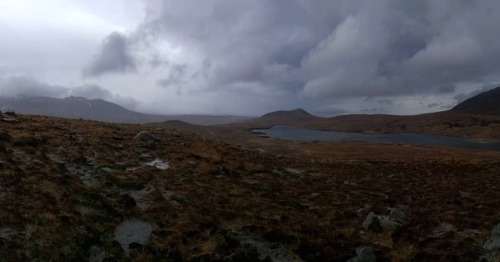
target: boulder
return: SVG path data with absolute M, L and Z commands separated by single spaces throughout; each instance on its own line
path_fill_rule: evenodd
M 376 262 L 376 256 L 374 251 L 372 247 L 367 246 L 363 246 L 356 249 L 356 257 L 349 259 L 348 262 Z
M 150 133 L 146 131 L 140 131 L 134 138 L 134 139 L 144 141 L 155 141 L 157 140 L 155 136 Z
M 499 224 L 492 230 L 491 235 L 491 237 L 484 243 L 483 248 L 488 251 L 491 251 L 496 250 L 500 251 L 500 224 Z

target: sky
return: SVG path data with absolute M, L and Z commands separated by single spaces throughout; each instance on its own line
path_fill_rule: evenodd
M 415 114 L 446 110 L 469 97 L 500 85 L 500 32 L 500 2 L 496 0 L 433 0 L 411 1 L 388 0 L 183 0 L 0 0 L 0 96 L 41 96 L 64 97 L 71 95 L 105 99 L 140 112 L 166 114 L 196 114 L 257 116 L 271 111 L 303 108 L 316 115 L 329 116 L 354 113 L 369 114 Z

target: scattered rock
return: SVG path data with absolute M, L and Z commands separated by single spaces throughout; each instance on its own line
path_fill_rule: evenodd
M 455 228 L 452 224 L 446 223 L 440 223 L 438 229 L 435 230 L 433 236 L 434 237 L 441 237 L 446 234 L 450 232 L 455 230 Z
M 299 262 L 303 261 L 301 258 L 292 252 L 286 249 L 282 248 L 278 248 L 269 252 L 268 257 L 272 262 Z
M 115 238 L 120 244 L 123 249 L 128 255 L 130 251 L 129 246 L 133 243 L 137 243 L 143 245 L 147 243 L 151 235 L 153 228 L 151 224 L 145 221 L 134 219 L 130 219 L 132 220 L 127 220 L 122 223 L 116 228 L 115 233 Z
M 400 208 L 390 208 L 390 213 L 389 218 L 394 221 L 401 223 L 405 221 L 406 216 L 405 212 Z
M 499 224 L 492 230 L 491 235 L 491 237 L 484 243 L 483 248 L 488 251 L 492 251 L 495 250 L 500 251 L 500 224 Z
M 156 137 L 150 133 L 145 131 L 140 131 L 134 138 L 134 139 L 144 141 L 157 141 Z
M 388 217 L 384 216 L 378 216 L 378 221 L 381 227 L 385 229 L 392 229 L 390 230 L 397 228 L 395 227 L 401 226 L 401 224 L 393 220 Z
M 94 245 L 90 247 L 89 262 L 102 262 L 105 260 L 106 256 L 106 251 L 101 248 Z
M 6 116 L 2 118 L 3 123 L 4 122 L 11 123 L 19 123 L 19 120 L 17 118 L 9 116 Z
M 302 171 L 294 168 L 285 168 L 285 170 L 289 173 L 293 175 L 299 175 L 303 172 Z
M 264 149 L 260 148 L 256 148 L 254 149 L 257 153 L 261 153 L 262 154 L 266 152 Z
M 173 191 L 163 191 L 162 194 L 163 198 L 173 204 L 177 206 L 180 206 L 181 204 L 185 204 L 189 203 L 189 200 L 184 196 Z
M 358 209 L 357 212 L 358 217 L 365 217 L 372 209 L 373 208 L 372 205 L 368 204 L 365 204 L 363 208 Z
M 362 224 L 362 225 L 365 229 L 369 229 L 373 227 L 376 224 L 374 223 L 378 224 L 378 219 L 377 215 L 373 212 L 370 212 L 364 220 Z
M 153 160 L 153 161 L 146 164 L 147 166 L 151 166 L 156 168 L 158 169 L 165 170 L 169 168 L 170 167 L 168 162 L 158 159 Z
M 376 256 L 374 251 L 372 247 L 367 246 L 363 246 L 356 249 L 356 257 L 349 259 L 348 262 L 376 262 Z
M 105 168 L 101 168 L 100 171 L 107 173 L 112 173 L 113 171 L 113 169 L 108 167 L 103 167 Z
M 391 230 L 399 226 L 401 226 L 401 224 L 397 222 L 386 216 L 381 216 L 377 215 L 373 212 L 370 212 L 363 222 L 362 225 L 365 229 L 376 230 L 380 228 L 380 227 L 384 229 L 391 229 Z

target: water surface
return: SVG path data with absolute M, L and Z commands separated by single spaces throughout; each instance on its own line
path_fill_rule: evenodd
M 500 151 L 500 142 L 479 142 L 464 138 L 451 137 L 445 136 L 407 133 L 393 134 L 378 134 L 352 133 L 329 131 L 323 131 L 285 126 L 276 126 L 268 129 L 254 129 L 253 131 L 269 137 L 287 140 L 302 141 L 361 141 L 379 143 L 413 144 L 419 145 L 442 146 L 490 150 Z

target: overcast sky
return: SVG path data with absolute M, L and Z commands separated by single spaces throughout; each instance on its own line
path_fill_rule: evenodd
M 443 110 L 472 95 L 496 86 L 500 79 L 500 2 L 496 0 L 433 0 L 411 1 L 389 0 L 164 0 L 0 0 L 0 95 L 39 95 L 61 97 L 72 95 L 107 99 L 137 111 L 167 114 L 213 114 L 258 115 L 271 111 L 301 107 L 313 113 L 326 116 L 349 113 L 378 113 L 411 114 Z

